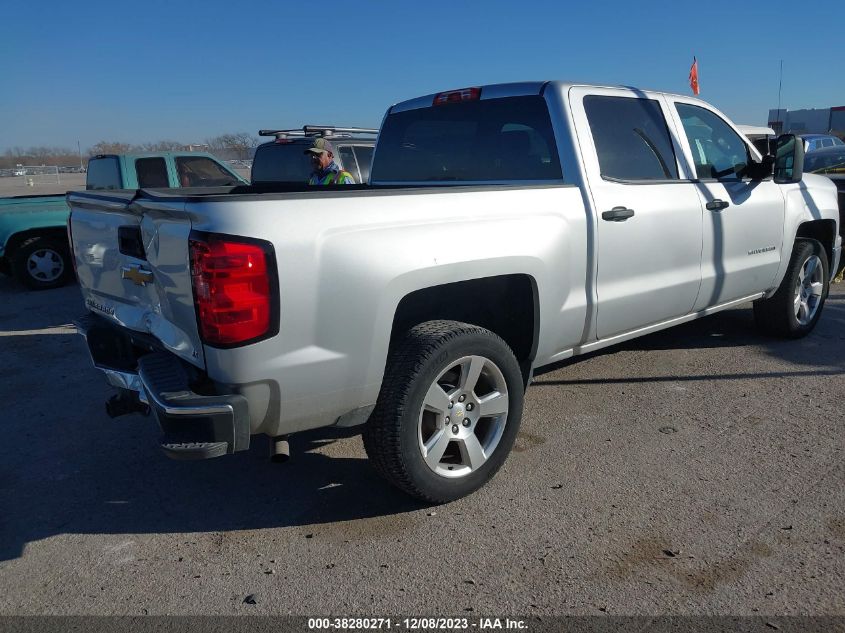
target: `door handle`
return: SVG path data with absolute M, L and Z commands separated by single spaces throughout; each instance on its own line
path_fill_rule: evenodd
M 728 207 L 729 203 L 720 199 L 715 199 L 705 204 L 707 210 L 716 211 L 720 211 Z
M 609 211 L 602 212 L 602 219 L 607 221 L 620 222 L 625 221 L 635 214 L 634 210 L 621 206 L 617 206 Z

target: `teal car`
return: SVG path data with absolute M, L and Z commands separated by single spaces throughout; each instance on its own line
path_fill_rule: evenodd
M 0 272 L 13 275 L 26 286 L 32 289 L 47 289 L 61 286 L 73 276 L 66 226 L 69 211 L 63 194 L 46 196 L 20 196 L 0 199 Z M 156 152 L 150 153 L 111 155 L 98 155 L 89 159 L 86 182 L 86 190 L 156 189 L 161 188 L 235 186 L 248 183 L 226 165 L 210 154 L 194 152 Z

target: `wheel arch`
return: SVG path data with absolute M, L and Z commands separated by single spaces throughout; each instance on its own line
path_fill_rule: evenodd
M 20 246 L 33 238 L 37 238 L 46 237 L 60 240 L 62 243 L 67 244 L 67 230 L 65 226 L 58 227 L 42 227 L 30 229 L 12 234 L 8 239 L 5 247 L 4 256 L 11 259 Z
M 812 239 L 818 241 L 822 246 L 826 253 L 829 267 L 833 265 L 833 261 L 836 232 L 836 221 L 829 219 L 819 219 L 799 223 L 795 237 L 797 239 Z
M 391 351 L 403 334 L 419 323 L 436 320 L 449 320 L 473 324 L 489 330 L 501 337 L 509 346 L 519 362 L 525 384 L 527 385 L 538 347 L 540 314 L 538 286 L 535 278 L 529 274 L 519 273 L 472 279 L 433 286 L 416 290 L 404 296 L 397 305 L 392 324 L 389 347 Z

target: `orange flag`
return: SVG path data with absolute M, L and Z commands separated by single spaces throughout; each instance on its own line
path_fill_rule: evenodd
M 690 70 L 689 77 L 689 83 L 694 95 L 699 95 L 700 89 L 699 91 L 698 69 L 697 60 L 694 56 L 694 60 Z

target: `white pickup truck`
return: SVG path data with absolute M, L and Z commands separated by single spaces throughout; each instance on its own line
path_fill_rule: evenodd
M 722 113 L 696 98 L 626 88 L 536 82 L 476 87 L 435 94 L 393 105 L 387 112 L 377 142 L 369 185 L 341 187 L 272 186 L 69 194 L 71 236 L 80 285 L 89 313 L 78 322 L 95 364 L 120 391 L 107 405 L 111 416 L 151 408 L 164 432 L 163 449 L 174 458 L 206 458 L 248 449 L 251 435 L 269 435 L 283 452 L 288 434 L 318 427 L 363 425 L 364 445 L 375 467 L 392 483 L 418 498 L 441 503 L 471 493 L 495 475 L 511 450 L 520 422 L 524 391 L 536 368 L 752 301 L 758 325 L 771 334 L 795 338 L 811 333 L 820 316 L 841 249 L 835 186 L 825 178 L 802 174 L 802 144 L 791 135 L 781 136 L 776 157 L 761 157 Z

